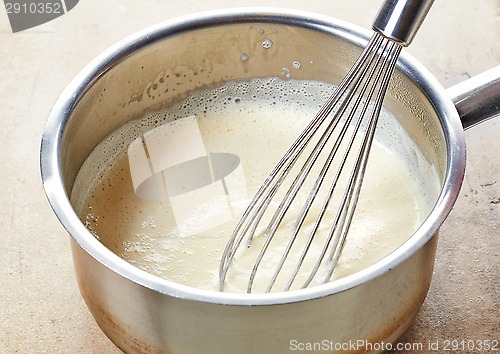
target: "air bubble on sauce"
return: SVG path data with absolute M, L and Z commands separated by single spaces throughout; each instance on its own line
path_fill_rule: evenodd
M 298 60 L 294 61 L 293 60 L 293 64 L 292 62 L 294 68 L 296 69 L 300 69 L 301 68 L 301 64 L 300 61 L 296 61 Z
M 242 53 L 240 57 L 240 59 L 243 63 L 244 62 L 248 61 L 249 57 L 246 53 Z

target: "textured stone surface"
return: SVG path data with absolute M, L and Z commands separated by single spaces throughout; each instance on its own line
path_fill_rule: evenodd
M 63 89 L 79 70 L 101 51 L 120 39 L 142 28 L 167 19 L 197 11 L 227 7 L 260 6 L 286 7 L 311 11 L 338 18 L 369 28 L 380 2 L 371 0 L 335 1 L 311 0 L 307 1 L 281 0 L 150 1 L 114 0 L 104 1 L 86 0 L 80 2 L 71 12 L 39 27 L 12 35 L 5 11 L 0 10 L 0 98 L 0 175 L 2 180 L 0 233 L 0 353 L 29 352 L 108 353 L 119 352 L 97 327 L 81 298 L 75 281 L 68 236 L 51 211 L 44 195 L 39 176 L 38 155 L 41 132 L 52 105 Z M 467 175 L 458 203 L 442 228 L 434 277 L 428 297 L 414 324 L 401 339 L 401 343 L 428 343 L 436 340 L 455 339 L 462 340 L 499 339 L 500 297 L 499 283 L 500 223 L 500 143 L 500 122 L 498 118 L 466 132 L 469 151 Z M 424 64 L 445 87 L 449 86 L 500 63 L 500 3 L 496 0 L 441 0 L 436 2 L 414 43 L 408 50 Z

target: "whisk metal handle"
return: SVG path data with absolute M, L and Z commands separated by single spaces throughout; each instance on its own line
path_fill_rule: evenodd
M 385 0 L 373 24 L 373 29 L 386 37 L 395 41 L 404 46 L 408 46 L 413 39 L 429 10 L 434 0 Z

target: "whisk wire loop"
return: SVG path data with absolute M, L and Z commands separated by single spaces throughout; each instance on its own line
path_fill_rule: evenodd
M 339 126 L 340 131 L 302 208 L 295 221 L 292 234 L 267 285 L 266 292 L 270 292 L 274 285 L 320 190 L 348 131 L 352 131 L 345 150 L 306 242 L 285 287 L 285 291 L 289 290 L 294 282 L 302 266 L 329 206 L 333 194 L 359 131 L 365 125 L 361 143 L 354 166 L 350 174 L 347 186 L 321 252 L 316 263 L 302 287 L 307 287 L 316 276 L 327 254 L 326 261 L 328 267 L 324 283 L 330 280 L 346 241 L 346 237 L 353 217 L 368 159 L 369 152 L 373 139 L 384 96 L 391 76 L 401 49 L 400 45 L 375 32 L 366 48 L 334 92 L 284 155 L 261 186 L 238 222 L 226 246 L 221 259 L 219 271 L 220 290 L 223 292 L 227 273 L 242 242 L 246 237 L 248 248 L 257 232 L 262 220 L 277 193 L 305 150 L 322 126 L 326 125 L 322 133 L 292 181 L 278 206 L 267 223 L 262 235 L 265 239 L 251 271 L 246 292 L 252 292 L 253 285 L 259 266 L 284 218 L 328 143 Z M 367 123 L 363 121 L 370 107 L 373 107 Z M 371 101 L 375 94 L 376 98 L 374 105 Z
M 365 103 L 362 107 L 350 138 L 328 192 L 318 218 L 308 240 L 308 246 L 312 241 L 316 233 L 320 223 L 325 213 L 332 196 L 352 149 L 372 97 L 377 88 L 377 85 L 371 85 L 373 76 L 375 73 L 375 84 L 379 81 L 381 75 L 388 61 L 389 54 L 391 50 L 387 48 L 394 43 L 386 41 L 379 48 L 381 54 L 374 53 L 371 61 L 367 65 L 371 68 L 366 68 L 367 76 L 354 104 L 355 108 L 351 110 L 348 118 L 346 122 L 346 126 L 350 124 L 358 109 L 364 99 Z M 323 248 L 314 267 L 302 288 L 307 287 L 313 279 L 318 271 L 330 244 L 333 244 L 332 250 L 337 250 L 338 255 L 343 247 L 343 243 L 339 243 L 347 233 L 354 211 L 354 206 L 356 205 L 361 185 L 361 182 L 353 188 L 354 184 L 361 172 L 361 177 L 364 173 L 364 170 L 360 170 L 359 165 L 360 160 L 359 157 L 362 152 L 364 156 L 368 157 L 368 150 L 372 143 L 366 144 L 367 136 L 372 135 L 367 132 L 364 136 L 364 141 L 359 150 L 357 156 L 357 163 L 352 170 L 349 179 L 348 185 L 345 191 L 337 213 Z M 322 178 L 327 172 L 337 151 L 333 151 L 328 158 L 325 167 L 320 176 Z M 305 247 L 303 253 L 297 263 L 293 277 L 295 277 L 304 260 L 309 247 Z M 372 114 L 370 121 L 370 126 L 374 125 L 374 119 L 379 116 Z M 329 273 L 324 282 L 328 282 L 332 275 Z M 361 81 L 365 78 L 360 74 L 357 80 Z M 328 268 L 333 269 L 336 264 L 331 264 Z M 285 290 L 289 290 L 291 283 L 290 281 Z M 365 91 L 370 88 L 369 92 L 365 97 Z M 385 61 L 382 67 L 380 64 L 381 61 Z M 327 258 L 331 263 L 332 256 Z M 354 194 L 356 196 L 355 201 L 352 200 Z M 343 139 L 343 136 L 339 136 L 339 140 Z M 387 52 L 388 56 L 382 56 Z M 377 72 L 376 68 L 380 68 Z M 342 239 L 340 236 L 342 231 Z
M 224 291 L 224 282 L 227 272 L 236 252 L 245 236 L 248 232 L 253 223 L 254 226 L 250 231 L 249 243 L 255 232 L 255 229 L 271 199 L 278 189 L 279 184 L 278 177 L 284 180 L 284 175 L 278 175 L 279 170 L 289 171 L 303 148 L 309 141 L 317 128 L 321 125 L 345 91 L 354 78 L 352 74 L 357 71 L 366 61 L 372 48 L 378 44 L 382 38 L 371 37 L 371 39 L 366 49 L 351 68 L 338 87 L 338 88 L 321 108 L 316 115 L 297 138 L 271 172 L 250 202 L 247 208 L 238 222 L 225 247 L 220 263 L 219 273 L 220 287 L 220 291 Z M 266 191 L 274 181 L 274 185 L 264 198 L 262 198 Z M 247 222 L 247 219 L 254 220 L 254 222 Z M 250 217 L 251 214 L 255 216 Z
M 322 185 L 343 140 L 354 117 L 354 109 L 348 116 L 344 123 L 338 136 L 318 176 L 303 208 L 297 219 L 293 235 L 290 239 L 284 253 L 266 291 L 270 291 L 295 241 L 301 227 Z M 331 137 L 336 127 L 342 116 L 346 111 L 354 98 L 356 98 L 355 107 L 361 102 L 362 95 L 354 96 L 358 88 L 363 82 L 362 78 L 359 74 L 356 80 L 352 81 L 353 87 L 345 93 L 345 98 L 340 107 L 334 114 L 331 122 L 315 147 L 312 154 L 313 158 L 311 162 L 308 161 L 307 167 L 299 172 L 298 176 L 301 176 L 301 184 L 296 190 L 289 202 L 290 203 L 298 192 L 320 154 Z M 340 177 L 341 172 L 347 160 L 347 156 L 343 157 L 328 193 L 304 248 L 292 274 L 284 290 L 288 291 L 300 269 L 325 213 L 334 190 Z M 352 135 L 344 155 L 349 152 L 354 141 L 354 135 Z M 376 57 L 376 53 L 374 50 L 368 61 L 365 65 L 369 65 Z M 363 94 L 368 86 L 369 82 L 367 80 L 360 92 Z M 320 258 L 324 258 L 324 253 Z
M 367 165 L 369 154 L 375 133 L 376 127 L 382 106 L 383 101 L 389 82 L 391 76 L 394 69 L 402 47 L 394 42 L 389 42 L 390 47 L 387 51 L 387 55 L 383 66 L 375 82 L 380 84 L 375 102 L 375 106 L 371 114 L 369 121 L 369 125 L 361 146 L 359 150 L 355 168 L 353 169 L 352 182 L 350 180 L 350 186 L 354 183 L 354 188 L 349 188 L 352 192 L 352 199 L 349 203 L 351 207 L 347 208 L 343 205 L 340 207 L 343 211 L 345 208 L 347 216 L 345 223 L 346 227 L 342 228 L 342 234 L 339 240 L 335 240 L 334 244 L 338 244 L 338 246 L 331 249 L 329 257 L 327 258 L 329 263 L 328 272 L 323 283 L 329 282 L 345 245 L 348 231 L 354 215 L 355 208 L 357 204 Z M 383 77 L 380 81 L 380 76 L 383 72 Z M 370 98 L 374 95 L 371 92 Z

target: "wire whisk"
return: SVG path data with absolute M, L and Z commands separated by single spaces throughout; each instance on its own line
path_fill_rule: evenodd
M 219 273 L 220 291 L 224 291 L 227 275 L 242 244 L 249 247 L 257 236 L 264 240 L 251 269 L 246 292 L 252 292 L 257 274 L 280 228 L 290 224 L 284 221 L 291 217 L 294 221 L 287 239 L 278 240 L 278 244 L 286 245 L 277 258 L 264 292 L 272 290 L 301 234 L 307 234 L 300 247 L 295 264 L 285 277 L 284 292 L 291 289 L 320 230 L 324 235 L 323 244 L 311 269 L 301 270 L 306 273 L 301 282 L 300 288 L 307 288 L 318 275 L 320 269 L 327 269 L 322 273 L 323 283 L 329 282 L 342 254 L 357 205 L 378 120 L 388 86 L 402 47 L 409 44 L 433 1 L 387 1 L 381 9 L 374 25 L 375 32 L 360 56 L 330 97 L 276 165 L 253 198 L 237 224 L 225 248 L 220 263 Z M 329 213 L 333 216 L 333 223 L 324 226 L 325 215 Z M 332 195 L 341 191 L 339 203 L 332 203 Z M 305 222 L 312 218 L 312 226 L 305 230 Z

